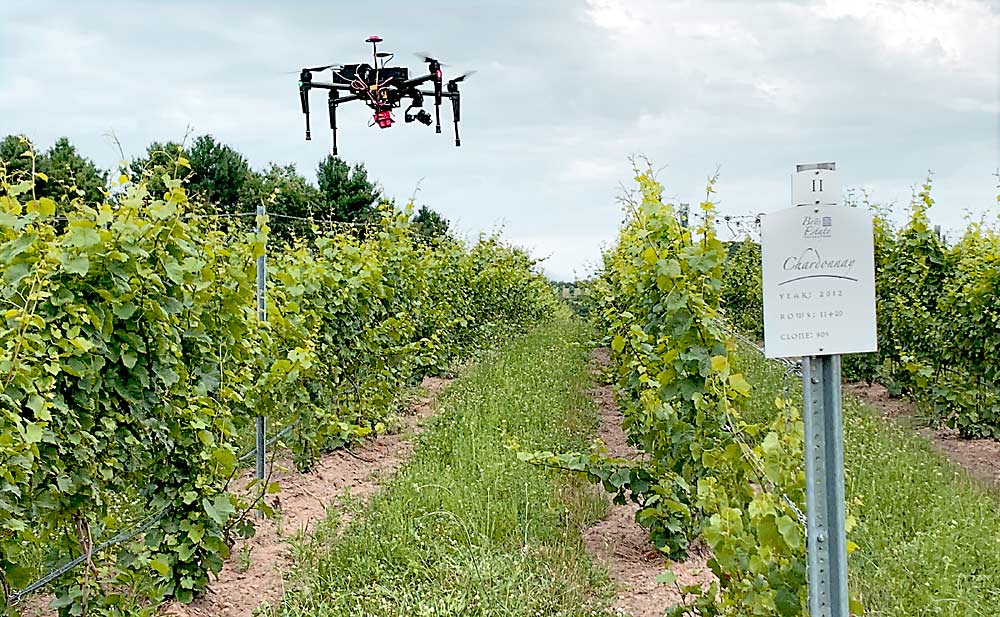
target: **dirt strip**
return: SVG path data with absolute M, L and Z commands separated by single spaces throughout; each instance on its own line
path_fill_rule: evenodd
M 956 429 L 920 427 L 915 431 L 928 439 L 934 448 L 946 456 L 949 460 L 965 469 L 975 478 L 988 485 L 1000 489 L 1000 441 L 985 439 L 962 439 Z M 863 383 L 844 383 L 843 391 L 856 397 L 870 406 L 879 410 L 883 417 L 890 419 L 911 418 L 916 415 L 915 403 L 903 398 L 893 398 L 882 384 L 875 383 L 870 385 Z
M 699 545 L 693 546 L 686 562 L 670 564 L 649 541 L 648 532 L 635 521 L 638 506 L 632 502 L 622 507 L 609 502 L 609 514 L 605 519 L 584 531 L 583 538 L 588 551 L 608 570 L 611 577 L 619 586 L 613 608 L 633 617 L 661 617 L 667 607 L 679 604 L 682 599 L 677 586 L 696 584 L 706 586 L 715 580 L 707 565 L 709 553 L 706 547 Z M 628 444 L 622 426 L 623 416 L 614 399 L 612 387 L 599 384 L 592 389 L 591 394 L 598 405 L 601 415 L 598 436 L 606 446 L 610 456 L 633 459 L 640 454 Z M 597 372 L 609 363 L 608 349 L 596 349 L 592 356 L 592 366 Z M 676 585 L 658 584 L 655 578 L 669 567 L 678 578 Z
M 161 615 L 176 617 L 251 617 L 255 608 L 265 601 L 275 607 L 282 594 L 284 573 L 291 564 L 290 548 L 287 539 L 299 532 L 309 533 L 346 492 L 353 498 L 365 500 L 377 491 L 380 482 L 389 476 L 407 459 L 414 449 L 413 436 L 423 430 L 423 423 L 433 414 L 435 398 L 450 380 L 430 377 L 423 380 L 422 387 L 428 394 L 420 399 L 403 417 L 404 430 L 396 434 L 380 436 L 353 449 L 353 454 L 340 450 L 324 456 L 310 472 L 302 474 L 287 472 L 276 474 L 274 479 L 281 484 L 281 492 L 272 500 L 280 516 L 260 523 L 254 538 L 236 544 L 217 581 L 210 584 L 205 594 L 188 605 L 172 603 L 162 608 Z

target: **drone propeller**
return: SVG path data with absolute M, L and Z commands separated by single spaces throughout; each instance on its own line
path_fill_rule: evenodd
M 334 68 L 340 67 L 344 66 L 341 64 L 333 64 L 329 65 L 321 66 L 317 67 L 305 68 L 302 70 L 314 72 L 319 72 Z
M 414 55 L 419 58 L 426 63 L 437 62 L 439 66 L 446 67 L 450 65 L 441 62 L 427 52 L 415 52 Z
M 478 71 L 474 70 L 470 70 L 455 78 L 448 80 L 449 83 L 457 83 L 461 82 L 475 74 Z

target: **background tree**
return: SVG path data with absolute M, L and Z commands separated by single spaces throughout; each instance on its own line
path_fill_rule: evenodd
M 0 161 L 6 168 L 10 176 L 17 176 L 26 179 L 31 172 L 31 162 L 30 158 L 21 156 L 27 151 L 33 150 L 33 146 L 29 140 L 24 135 L 7 135 L 0 143 Z
M 295 165 L 291 164 L 283 166 L 271 163 L 265 171 L 249 173 L 241 191 L 240 201 L 242 210 L 251 210 L 261 203 L 265 203 L 269 213 L 301 218 L 321 218 L 320 211 L 323 207 L 324 201 L 322 193 L 297 171 Z M 307 221 L 274 217 L 269 224 L 273 235 L 278 239 L 287 241 L 293 237 L 309 234 L 311 223 Z
M 200 205 L 195 211 L 201 214 L 213 214 L 251 211 L 263 201 L 271 213 L 324 222 L 367 222 L 374 217 L 381 190 L 370 178 L 363 164 L 349 165 L 337 157 L 327 156 L 317 165 L 317 185 L 313 185 L 291 165 L 271 164 L 261 172 L 252 170 L 246 158 L 235 149 L 206 134 L 198 137 L 190 146 L 173 141 L 150 143 L 142 155 L 131 160 L 122 171 L 134 181 L 146 177 L 148 190 L 157 197 L 167 191 L 163 178 L 183 180 L 191 193 L 201 198 L 192 202 Z M 27 152 L 34 152 L 35 178 L 36 197 L 50 197 L 59 202 L 64 195 L 81 196 L 88 202 L 101 201 L 107 188 L 108 172 L 100 169 L 90 160 L 82 157 L 68 139 L 62 137 L 48 151 L 38 152 L 25 136 L 9 135 L 0 141 L 0 160 L 10 175 L 28 179 L 32 170 L 32 158 L 23 156 Z M 448 222 L 432 210 L 423 206 L 414 219 L 422 234 L 435 236 L 447 234 Z M 271 228 L 277 238 L 287 240 L 295 236 L 310 233 L 311 222 L 276 218 L 271 220 Z
M 250 167 L 243 155 L 230 146 L 218 142 L 210 135 L 202 135 L 196 139 L 190 150 L 189 162 L 192 168 L 188 186 L 192 192 L 199 195 L 217 207 L 219 212 L 235 212 L 251 172 Z
M 144 156 L 134 158 L 129 165 L 129 170 L 136 174 L 142 174 L 149 171 L 158 166 L 166 168 L 174 178 L 186 178 L 190 171 L 187 166 L 182 163 L 178 164 L 178 160 L 182 158 L 189 161 L 190 154 L 181 143 L 171 141 L 165 142 L 155 141 L 148 145 Z
M 380 196 L 380 189 L 369 180 L 367 172 L 363 164 L 356 164 L 352 167 L 337 157 L 329 155 L 319 163 L 317 170 L 317 183 L 325 205 L 319 217 L 342 222 L 363 222 L 371 219 L 376 211 L 376 203 Z
M 66 137 L 59 138 L 52 147 L 45 151 L 38 151 L 27 137 L 20 135 L 9 135 L 0 142 L 0 160 L 10 173 L 22 175 L 23 179 L 29 179 L 32 169 L 32 158 L 23 156 L 27 151 L 35 151 L 34 170 L 43 175 L 35 178 L 35 197 L 50 197 L 58 203 L 67 198 L 82 197 L 87 204 L 102 201 L 106 189 L 108 172 L 99 168 L 92 161 L 81 156 Z
M 437 239 L 447 237 L 449 229 L 449 223 L 442 215 L 423 204 L 412 218 L 412 222 L 417 233 L 429 239 Z
M 96 164 L 80 155 L 75 147 L 69 142 L 68 138 L 62 137 L 45 153 L 46 163 L 48 167 L 49 184 L 54 184 L 50 188 L 57 191 L 62 197 L 76 185 L 78 193 L 88 204 L 102 201 L 104 197 L 108 179 L 108 171 L 97 168 Z

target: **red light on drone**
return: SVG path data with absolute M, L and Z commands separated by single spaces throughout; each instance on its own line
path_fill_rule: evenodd
M 393 122 L 392 116 L 390 111 L 377 111 L 374 115 L 375 121 L 380 128 L 388 128 L 392 126 Z

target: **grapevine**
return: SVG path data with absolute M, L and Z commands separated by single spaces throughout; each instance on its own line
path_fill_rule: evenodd
M 259 232 L 244 222 L 185 215 L 206 208 L 192 203 L 182 181 L 162 176 L 164 192 L 152 195 L 145 180 L 121 179 L 113 197 L 94 207 L 73 198 L 56 210 L 53 200 L 31 198 L 30 184 L 0 175 L 0 269 L 3 309 L 0 339 L 0 577 L 5 595 L 26 585 L 34 573 L 24 563 L 42 553 L 42 567 L 52 568 L 72 556 L 85 555 L 84 565 L 53 582 L 59 614 L 111 615 L 167 596 L 186 602 L 202 591 L 228 555 L 232 533 L 253 534 L 252 517 L 239 516 L 250 500 L 230 490 L 242 441 L 257 414 L 269 417 L 275 430 L 290 427 L 289 443 L 300 466 L 307 467 L 323 452 L 384 429 L 402 387 L 549 313 L 556 304 L 550 288 L 525 255 L 491 237 L 469 246 L 446 238 L 432 244 L 415 240 L 407 212 L 384 206 L 374 227 L 360 234 L 318 230 L 315 238 L 286 248 L 268 247 L 267 220 Z M 258 322 L 255 309 L 255 261 L 267 249 L 270 263 L 267 322 Z M 97 553 L 90 548 L 153 512 L 163 512 L 135 539 Z

